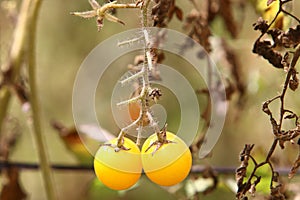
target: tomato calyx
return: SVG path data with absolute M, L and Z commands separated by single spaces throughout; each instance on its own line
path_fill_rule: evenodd
M 122 151 L 120 150 L 128 151 L 132 148 L 128 148 L 124 146 L 124 132 L 121 131 L 120 135 L 119 135 L 117 144 L 113 144 L 109 143 L 103 144 L 100 146 L 108 146 L 114 148 L 114 151 L 117 152 Z
M 147 152 L 151 147 L 156 146 L 153 152 L 152 153 L 152 157 L 163 145 L 167 144 L 176 143 L 176 142 L 169 140 L 167 140 L 167 136 L 166 131 L 167 125 L 165 125 L 165 126 L 162 130 L 157 133 L 157 137 L 158 139 L 150 144 L 150 146 L 144 151 Z
M 108 146 L 114 148 L 114 151 L 117 152 L 122 151 L 120 150 L 128 151 L 132 148 L 128 148 L 123 145 L 119 146 L 114 144 L 109 144 L 111 143 L 107 144 L 103 144 L 100 146 Z
M 157 88 L 152 88 L 154 89 L 151 89 L 149 93 L 149 97 L 151 97 L 152 101 L 153 99 L 156 104 L 157 102 L 162 95 L 162 94 L 161 90 Z

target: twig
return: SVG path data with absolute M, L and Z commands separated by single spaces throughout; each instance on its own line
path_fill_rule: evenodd
M 38 97 L 36 78 L 36 60 L 35 56 L 36 46 L 36 37 L 37 21 L 39 12 L 39 8 L 41 5 L 41 0 L 35 0 L 34 4 L 36 4 L 36 9 L 32 13 L 32 19 L 30 25 L 30 33 L 28 43 L 30 51 L 28 51 L 28 72 L 29 78 L 30 96 L 30 100 L 32 112 L 33 124 L 33 129 L 35 142 L 38 150 L 38 155 L 40 163 L 42 175 L 44 182 L 45 187 L 47 196 L 47 199 L 56 199 L 57 197 L 55 193 L 54 184 L 51 171 L 50 164 L 46 150 L 45 141 L 43 137 L 41 126 L 40 117 L 40 111 Z
M 286 92 L 288 88 L 289 82 L 294 70 L 296 64 L 299 58 L 300 54 L 300 45 L 298 45 L 294 53 L 294 55 L 290 66 L 288 70 L 284 84 L 280 97 L 281 105 L 280 112 L 279 129 L 280 130 L 281 128 L 284 115 L 285 111 L 284 104 L 284 99 Z
M 55 191 L 53 179 L 50 164 L 46 150 L 46 146 L 41 127 L 40 109 L 39 107 L 38 94 L 36 80 L 36 60 L 35 56 L 36 46 L 36 36 L 37 22 L 39 11 L 41 4 L 42 0 L 36 0 L 32 2 L 36 9 L 32 10 L 31 16 L 32 15 L 29 28 L 29 35 L 28 43 L 29 47 L 28 56 L 28 71 L 29 79 L 30 95 L 31 111 L 32 109 L 33 129 L 34 137 L 37 149 L 43 179 L 47 197 L 48 200 L 53 200 L 57 199 Z

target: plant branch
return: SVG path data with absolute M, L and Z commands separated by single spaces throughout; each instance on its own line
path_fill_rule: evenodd
M 280 130 L 281 128 L 284 115 L 285 111 L 284 104 L 284 100 L 286 92 L 288 88 L 289 82 L 291 77 L 294 72 L 294 69 L 297 62 L 299 58 L 300 54 L 300 46 L 299 44 L 294 53 L 294 55 L 291 64 L 288 70 L 284 84 L 280 97 L 281 105 L 280 112 L 279 129 Z
M 39 11 L 41 4 L 42 0 L 33 0 L 32 3 L 33 8 L 31 15 L 30 27 L 29 31 L 28 44 L 29 51 L 28 52 L 28 72 L 29 78 L 30 96 L 30 100 L 32 115 L 32 121 L 34 137 L 37 149 L 43 179 L 47 197 L 48 200 L 53 200 L 57 199 L 55 192 L 54 184 L 51 169 L 50 164 L 46 150 L 45 140 L 42 132 L 41 125 L 40 110 L 39 106 L 37 86 L 36 79 L 36 60 L 35 56 L 36 48 L 36 36 L 37 22 Z

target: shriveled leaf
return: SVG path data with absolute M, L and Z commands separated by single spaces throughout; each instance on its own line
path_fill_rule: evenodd
M 280 184 L 275 187 L 272 187 L 271 190 L 271 200 L 284 200 L 287 198 L 282 193 L 281 189 L 282 191 L 282 185 Z
M 261 17 L 259 17 L 257 21 L 258 22 L 256 22 L 253 24 L 254 30 L 259 30 L 263 33 L 265 33 L 268 29 L 268 25 L 266 20 L 265 20 Z
M 291 169 L 288 176 L 289 178 L 293 178 L 293 177 L 297 172 L 300 166 L 300 154 L 299 152 L 298 158 L 295 160 Z
M 224 58 L 229 67 L 230 67 L 232 78 L 234 81 L 234 83 L 233 84 L 230 80 L 226 80 L 227 82 L 226 89 L 226 96 L 227 100 L 230 100 L 230 98 L 237 88 L 237 90 L 241 99 L 245 93 L 246 87 L 244 83 L 243 82 L 243 74 L 241 70 L 242 67 L 240 62 L 239 61 L 237 53 L 231 47 L 223 38 L 221 41 L 220 49 L 222 49 L 223 50 L 225 55 Z
M 273 39 L 275 44 L 274 45 L 283 47 L 288 48 L 293 48 L 300 44 L 300 25 L 298 25 L 298 26 L 294 28 L 290 28 L 286 31 L 285 32 L 279 29 L 272 29 L 267 32 L 268 34 L 272 36 Z
M 175 8 L 175 12 L 177 19 L 179 19 L 181 22 L 183 19 L 183 12 L 180 8 L 176 6 Z
M 3 200 L 21 200 L 26 199 L 26 195 L 27 196 L 25 192 L 22 188 L 20 183 L 19 182 L 19 172 L 18 168 L 14 167 L 11 167 L 4 171 L 6 172 L 1 175 L 5 175 L 7 179 L 7 180 L 4 184 L 0 195 L 0 199 Z
M 299 79 L 298 79 L 296 70 L 293 70 L 292 73 L 292 77 L 289 81 L 289 88 L 293 91 L 294 91 L 298 88 L 299 84 Z
M 193 9 L 187 16 L 185 20 L 184 29 L 187 30 L 189 36 L 203 46 L 207 53 L 212 51 L 211 46 L 211 42 L 210 44 L 209 38 L 212 34 L 210 28 L 208 21 L 208 20 L 205 16 L 195 9 Z M 185 44 L 185 47 L 189 48 L 189 44 Z
M 226 28 L 233 38 L 237 37 L 238 31 L 239 30 L 237 26 L 237 24 L 234 17 L 232 6 L 232 1 L 230 0 L 220 0 L 220 7 L 219 12 L 223 19 L 225 24 Z
M 3 126 L 1 130 L 2 132 L 0 139 L 0 160 L 8 161 L 9 154 L 10 154 L 17 141 L 17 140 L 21 133 L 20 130 L 19 124 L 17 120 L 13 118 L 10 118 L 5 120 Z
M 274 67 L 279 68 L 284 68 L 283 64 L 282 63 L 282 59 L 283 59 L 282 55 L 278 52 L 274 50 L 272 44 L 269 42 L 271 41 L 256 41 L 254 45 L 253 52 L 254 53 L 258 54 L 258 55 L 262 56 L 271 63 Z
M 181 20 L 183 14 L 180 8 L 178 8 L 175 4 L 175 0 L 156 0 L 155 3 L 156 3 L 152 8 L 151 13 L 153 21 L 154 21 L 153 26 L 160 27 L 165 27 L 167 26 L 167 22 L 171 21 L 175 13 L 178 19 Z

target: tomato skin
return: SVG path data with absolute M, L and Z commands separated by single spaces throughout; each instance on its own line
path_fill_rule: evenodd
M 137 102 L 131 102 L 133 103 L 129 103 L 129 109 L 128 107 L 129 111 L 130 117 L 133 121 L 137 120 L 140 114 L 140 104 Z
M 116 152 L 115 147 L 103 145 L 99 148 L 95 156 L 94 163 L 94 170 L 97 177 L 103 184 L 110 188 L 114 190 L 124 190 L 129 188 L 135 184 L 139 179 L 141 175 L 142 169 L 141 159 L 140 155 L 140 151 L 138 147 L 134 142 L 127 138 L 124 138 L 124 142 L 123 146 L 126 148 L 129 148 L 129 150 L 125 150 L 121 149 L 120 151 Z M 117 138 L 116 138 L 106 143 L 107 144 L 117 145 Z
M 171 143 L 164 144 L 155 152 L 156 145 L 154 145 L 145 153 L 146 149 L 154 142 L 158 140 L 156 134 L 151 135 L 144 143 L 142 149 L 142 162 L 145 173 L 150 180 L 155 183 L 162 186 L 170 186 L 175 185 L 179 183 L 185 179 L 188 175 L 190 171 L 192 164 L 192 158 L 191 153 L 187 145 L 178 137 L 171 132 L 167 132 L 167 140 L 172 141 Z
M 129 103 L 129 107 L 128 107 L 131 120 L 134 121 L 138 119 L 140 115 L 141 108 L 141 104 L 140 106 L 139 102 L 131 102 L 133 103 Z M 145 116 L 147 115 L 143 116 L 142 125 L 145 126 L 149 125 L 150 122 L 147 116 Z

